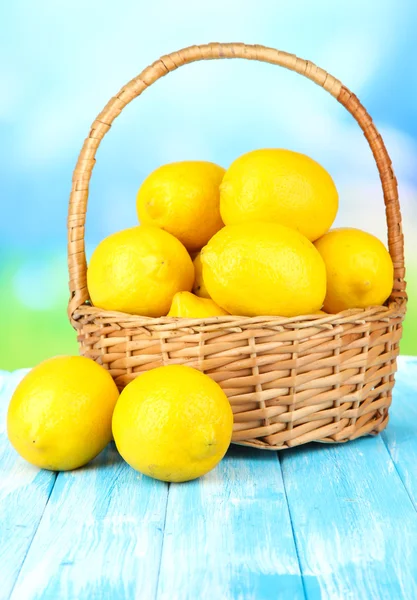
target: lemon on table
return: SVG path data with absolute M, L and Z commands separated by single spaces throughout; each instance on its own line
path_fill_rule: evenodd
M 214 301 L 231 314 L 248 316 L 273 315 L 288 317 L 313 313 L 322 307 L 326 289 L 326 273 L 322 258 L 311 242 L 296 230 L 274 223 L 259 222 L 227 226 L 218 232 L 201 252 L 204 280 L 209 293 Z
M 219 187 L 225 171 L 222 167 L 210 162 L 198 161 L 185 161 L 164 165 L 152 172 L 144 181 L 137 194 L 137 209 L 138 217 L 141 223 L 154 225 L 166 230 L 176 237 L 191 251 L 199 250 L 223 225 L 220 215 L 219 204 Z
M 52 470 L 71 470 L 84 465 L 100 453 L 112 438 L 111 424 L 113 412 L 119 393 L 114 381 L 106 370 L 92 360 L 81 356 L 61 356 L 44 361 L 28 373 L 15 390 L 8 409 L 7 426 L 9 440 L 18 453 L 29 462 L 39 467 Z
M 167 316 L 173 317 L 194 318 L 206 318 L 216 316 L 222 316 L 230 314 L 215 303 L 212 299 L 199 297 L 189 292 L 179 292 L 174 296 L 170 310 Z
M 174 295 L 179 291 L 191 291 L 194 279 L 194 269 L 191 258 L 185 248 L 175 237 L 159 228 L 151 226 L 137 226 L 111 235 L 103 240 L 95 250 L 91 258 L 87 273 L 88 288 L 92 302 L 96 306 L 103 309 L 153 317 L 160 317 L 168 312 Z
M 327 291 L 324 303 L 324 311 L 331 313 L 336 313 L 351 308 L 364 308 L 374 305 L 382 305 L 390 295 L 393 287 L 393 267 L 392 260 L 387 250 L 381 241 L 373 235 L 357 229 L 349 228 L 339 228 L 331 231 L 315 242 L 315 246 L 320 253 L 326 266 L 327 276 Z
M 297 229 L 310 240 L 314 241 L 328 231 L 335 219 L 338 207 L 338 193 L 331 176 L 320 164 L 303 154 L 283 149 L 261 149 L 244 154 L 234 161 L 226 172 L 220 187 L 220 207 L 222 219 L 226 225 L 257 221 L 275 222 Z
M 193 287 L 192 292 L 196 295 L 203 298 L 210 298 L 209 294 L 205 285 L 203 278 L 202 270 L 201 253 L 199 252 L 195 257 L 193 261 L 195 272 L 195 278 Z
M 204 374 L 192 368 L 181 365 L 172 365 L 153 369 L 139 376 L 125 387 L 121 394 L 113 415 L 113 434 L 116 445 L 123 458 L 135 469 L 151 477 L 165 481 L 176 482 L 191 480 L 203 475 L 215 467 L 227 451 L 231 440 L 233 424 L 233 415 L 228 399 L 218 384 Z

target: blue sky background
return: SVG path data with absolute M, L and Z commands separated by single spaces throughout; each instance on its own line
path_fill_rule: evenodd
M 273 46 L 309 59 L 339 78 L 360 97 L 381 131 L 391 155 L 399 182 L 407 246 L 410 289 L 417 286 L 417 84 L 415 26 L 417 22 L 417 4 L 412 0 L 337 3 L 329 1 L 269 1 L 153 2 L 78 0 L 15 0 L 0 4 L 0 205 L 0 278 L 2 293 L 0 308 L 9 315 L 0 349 L 0 367 L 29 366 L 51 352 L 75 351 L 74 336 L 66 321 L 67 282 L 65 225 L 72 170 L 83 141 L 95 116 L 121 86 L 161 55 L 191 44 L 213 41 L 242 41 Z M 365 139 L 350 115 L 332 97 L 306 79 L 271 65 L 236 60 L 198 63 L 184 67 L 156 83 L 124 111 L 102 143 L 92 180 L 86 236 L 89 252 L 105 235 L 136 223 L 135 196 L 142 179 L 154 168 L 169 161 L 188 159 L 212 160 L 226 167 L 239 154 L 258 147 L 285 147 L 305 152 L 323 164 L 333 176 L 340 192 L 341 208 L 336 224 L 361 227 L 386 240 L 383 204 L 377 171 Z M 412 299 L 407 331 L 406 352 L 417 352 L 416 310 Z M 32 323 L 36 320 L 43 340 L 35 344 Z

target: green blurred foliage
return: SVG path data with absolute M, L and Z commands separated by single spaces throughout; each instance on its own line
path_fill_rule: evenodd
M 0 272 L 1 289 L 0 300 L 0 313 L 2 317 L 2 337 L 0 345 L 0 369 L 9 370 L 34 366 L 46 358 L 61 354 L 78 354 L 78 348 L 75 332 L 70 325 L 66 315 L 66 307 L 68 299 L 65 264 L 63 260 L 51 261 L 51 270 L 52 284 L 55 288 L 52 303 L 48 297 L 48 288 L 45 289 L 44 309 L 40 297 L 32 308 L 29 301 L 35 295 L 35 291 L 28 281 L 27 294 L 28 302 L 22 302 L 22 295 L 24 291 L 24 278 L 20 279 L 19 294 L 16 290 L 16 282 L 23 264 L 22 260 L 16 259 L 2 265 Z M 36 290 L 37 297 L 42 294 L 42 288 Z M 53 273 L 59 270 L 56 279 Z
M 406 318 L 404 324 L 404 330 L 400 348 L 402 354 L 417 355 L 417 265 L 413 265 L 406 271 L 407 287 L 407 291 L 409 299 Z

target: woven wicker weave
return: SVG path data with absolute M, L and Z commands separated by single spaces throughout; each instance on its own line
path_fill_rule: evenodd
M 70 281 L 69 317 L 77 332 L 81 353 L 107 367 L 120 389 L 143 371 L 162 365 L 185 364 L 204 371 L 220 384 L 228 396 L 234 413 L 234 442 L 266 449 L 286 448 L 312 441 L 341 442 L 382 431 L 387 423 L 407 297 L 405 292 L 403 242 L 397 184 L 385 146 L 369 115 L 356 97 L 336 79 L 312 63 L 281 51 L 256 45 L 211 43 L 207 45 L 190 47 L 161 58 L 128 83 L 106 106 L 94 122 L 80 153 L 74 172 L 68 219 L 68 258 Z M 302 74 L 327 90 L 352 114 L 362 129 L 373 153 L 380 175 L 384 196 L 388 229 L 388 246 L 394 265 L 393 292 L 386 305 L 325 316 L 317 315 L 292 318 L 266 317 L 247 318 L 230 316 L 201 319 L 148 318 L 106 311 L 91 306 L 86 281 L 86 261 L 84 245 L 84 230 L 89 184 L 98 146 L 114 120 L 126 105 L 158 79 L 182 65 L 200 60 L 221 58 L 243 58 L 273 63 Z

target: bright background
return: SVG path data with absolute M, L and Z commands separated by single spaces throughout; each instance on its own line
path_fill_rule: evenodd
M 95 116 L 120 87 L 161 55 L 191 44 L 213 41 L 242 41 L 273 46 L 312 60 L 337 77 L 360 97 L 379 127 L 392 158 L 399 182 L 406 243 L 409 309 L 401 352 L 417 355 L 417 83 L 415 30 L 417 3 L 413 0 L 383 0 L 364 2 L 250 0 L 197 2 L 191 0 L 142 2 L 131 0 L 15 0 L 0 3 L 0 321 L 0 368 L 28 367 L 51 355 L 77 351 L 75 334 L 67 322 L 66 216 L 72 169 L 83 141 Z M 337 223 L 364 228 L 386 240 L 382 195 L 376 168 L 364 137 L 355 122 L 332 97 L 306 79 L 272 65 L 237 60 L 197 63 L 183 68 L 160 80 L 127 108 L 102 143 L 92 181 L 87 226 L 88 254 L 101 239 L 113 231 L 136 224 L 135 194 L 143 178 L 157 166 L 173 160 L 200 159 L 213 161 L 227 167 L 238 154 L 260 147 L 286 147 L 309 154 L 324 165 L 334 177 L 340 193 L 341 207 Z

